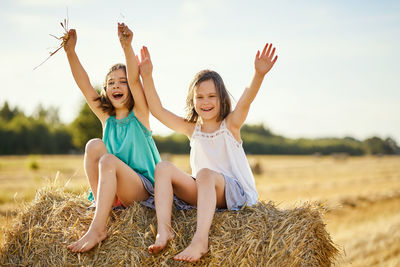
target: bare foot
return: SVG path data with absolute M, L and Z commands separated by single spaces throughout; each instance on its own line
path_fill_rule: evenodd
M 97 231 L 90 228 L 89 228 L 88 232 L 77 241 L 74 243 L 68 246 L 68 250 L 69 249 L 73 252 L 85 252 L 90 250 L 91 249 L 100 242 L 105 239 L 107 235 L 105 231 Z
M 197 261 L 204 255 L 208 252 L 208 240 L 202 241 L 204 240 L 197 240 L 193 239 L 190 245 L 184 250 L 173 258 L 175 259 L 173 260 L 191 262 L 195 262 Z
M 158 253 L 162 250 L 164 249 L 168 242 L 174 238 L 174 234 L 169 230 L 165 230 L 167 231 L 159 231 L 161 232 L 157 234 L 156 239 L 154 244 L 153 244 L 148 247 L 148 250 L 150 254 L 154 254 Z

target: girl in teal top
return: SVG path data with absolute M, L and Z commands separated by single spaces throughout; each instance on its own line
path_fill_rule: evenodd
M 127 117 L 118 120 L 115 116 L 110 116 L 106 121 L 103 136 L 103 141 L 108 153 L 112 154 L 121 160 L 130 167 L 137 173 L 144 177 L 151 182 L 152 187 L 154 184 L 154 172 L 156 164 L 160 161 L 160 156 L 151 133 L 137 118 L 132 110 Z M 89 195 L 89 200 L 94 201 L 94 197 L 92 191 Z M 114 205 L 122 204 L 118 199 Z M 153 189 L 149 189 L 151 194 L 153 193 Z M 95 138 L 94 142 L 98 142 Z M 101 141 L 99 145 L 103 145 Z
M 116 116 L 111 116 L 107 119 L 103 135 L 103 140 L 107 149 L 107 152 L 112 154 L 119 158 L 138 173 L 144 176 L 154 184 L 154 173 L 155 165 L 160 161 L 160 157 L 150 131 L 139 121 L 132 111 L 131 111 L 128 116 L 119 120 L 114 117 Z
M 89 106 L 102 123 L 103 129 L 103 139 L 93 139 L 88 142 L 85 149 L 84 165 L 92 193 L 92 197 L 96 206 L 94 217 L 88 230 L 80 239 L 67 247 L 74 252 L 82 252 L 87 251 L 106 238 L 106 225 L 108 217 L 113 205 L 129 206 L 134 201 L 145 201 L 149 199 L 153 188 L 155 165 L 160 161 L 160 157 L 151 134 L 149 120 L 149 111 L 140 80 L 136 58 L 131 45 L 133 34 L 125 24 L 118 24 L 118 36 L 125 55 L 127 65 L 119 64 L 112 66 L 106 77 L 104 87 L 100 94 L 92 87 L 88 76 L 81 64 L 75 51 L 77 37 L 75 29 L 69 30 L 68 39 L 64 46 L 72 73 L 76 83 L 84 95 Z

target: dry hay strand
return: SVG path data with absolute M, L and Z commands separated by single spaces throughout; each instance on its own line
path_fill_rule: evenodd
M 68 15 L 68 9 L 67 11 L 67 18 L 62 21 L 64 22 L 60 22 L 60 24 L 64 31 L 64 33 L 62 36 L 58 37 L 52 34 L 48 34 L 58 40 L 62 41 L 61 42 L 56 49 L 52 52 L 50 52 L 48 57 L 41 63 L 32 70 L 35 70 L 43 64 L 61 49 L 62 49 L 68 40 L 69 39 L 69 35 L 68 20 L 69 22 Z
M 176 262 L 172 258 L 187 246 L 193 236 L 196 226 L 196 210 L 186 211 L 173 210 L 172 227 L 177 235 L 162 252 L 156 255 L 150 255 L 146 248 L 154 242 L 155 234 L 156 218 L 154 210 L 135 203 L 126 210 L 112 211 L 108 224 L 108 237 L 97 246 L 87 253 L 72 253 L 67 249 L 67 245 L 77 240 L 89 226 L 94 212 L 86 210 L 89 204 L 83 195 L 79 196 L 68 193 L 61 187 L 48 186 L 38 192 L 34 201 L 22 207 L 21 213 L 6 235 L 6 241 L 0 251 L 0 266 L 62 266 L 66 265 L 93 266 L 184 266 L 188 263 Z M 271 203 L 261 202 L 251 207 L 247 207 L 239 211 L 231 211 L 217 212 L 214 217 L 209 240 L 209 252 L 193 266 L 329 266 L 334 262 L 338 250 L 327 232 L 321 217 L 321 208 L 308 203 L 294 209 L 280 210 Z

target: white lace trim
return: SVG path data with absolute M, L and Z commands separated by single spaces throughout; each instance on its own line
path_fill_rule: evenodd
M 233 141 L 236 146 L 236 147 L 240 148 L 242 145 L 242 141 L 240 142 L 237 141 L 229 130 L 230 129 L 227 129 L 225 124 L 225 120 L 222 122 L 219 129 L 214 132 L 210 133 L 205 133 L 201 131 L 201 126 L 200 124 L 196 124 L 194 133 L 192 136 L 191 140 L 192 140 L 197 137 L 199 137 L 205 139 L 212 139 L 217 137 L 223 134 L 225 134 Z

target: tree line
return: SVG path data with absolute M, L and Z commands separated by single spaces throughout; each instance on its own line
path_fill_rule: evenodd
M 86 103 L 82 105 L 76 118 L 69 124 L 62 123 L 59 118 L 58 109 L 53 107 L 45 108 L 40 105 L 36 108 L 32 115 L 28 116 L 17 107 L 11 108 L 6 101 L 0 109 L 0 155 L 37 154 L 54 154 L 77 153 L 83 152 L 86 142 L 92 138 L 101 138 L 102 134 L 101 124 L 92 112 Z M 240 131 L 243 141 L 243 147 L 247 154 L 270 154 L 301 155 L 314 154 L 327 155 L 337 153 L 345 153 L 351 155 L 360 155 L 371 154 L 375 155 L 392 154 L 400 154 L 400 149 L 395 140 L 389 137 L 385 139 L 374 136 L 361 141 L 351 137 L 339 138 L 323 138 L 309 139 L 305 138 L 293 139 L 275 134 L 263 124 L 249 125 L 245 124 Z M 175 133 L 167 136 L 153 135 L 160 153 L 187 154 L 190 150 L 189 140 L 186 136 Z

